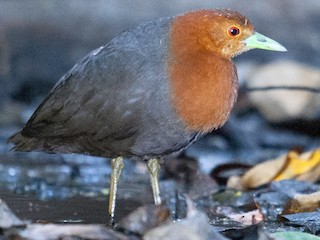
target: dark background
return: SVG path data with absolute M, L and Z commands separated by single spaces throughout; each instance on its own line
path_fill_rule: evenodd
M 166 0 L 162 1 L 152 0 L 96 0 L 92 1 L 78 0 L 61 1 L 39 0 L 20 0 L 10 1 L 0 0 L 0 99 L 9 99 L 29 103 L 37 96 L 45 94 L 59 78 L 81 58 L 91 50 L 105 44 L 116 34 L 141 21 L 178 14 L 190 10 L 204 8 L 230 8 L 239 11 L 247 16 L 255 26 L 257 31 L 278 41 L 288 48 L 288 54 L 277 54 L 265 51 L 252 51 L 239 57 L 236 61 L 246 60 L 255 61 L 260 63 L 271 61 L 275 58 L 283 58 L 290 59 L 316 66 L 320 66 L 320 30 L 320 2 L 316 0 L 301 1 L 297 0 L 271 0 L 265 1 L 239 0 L 205 0 L 201 1 L 189 0 Z

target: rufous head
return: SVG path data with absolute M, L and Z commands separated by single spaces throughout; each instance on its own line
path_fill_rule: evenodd
M 178 27 L 174 30 L 179 32 L 182 41 L 189 38 L 189 43 L 184 42 L 186 48 L 203 51 L 211 52 L 223 58 L 229 59 L 253 48 L 278 51 L 286 51 L 286 49 L 280 44 L 275 41 L 260 34 L 255 31 L 253 26 L 247 18 L 238 12 L 229 10 L 200 10 L 196 11 L 190 12 L 177 16 L 173 23 Z
M 235 56 L 254 48 L 279 51 L 287 51 L 284 47 L 273 40 L 255 32 L 254 27 L 246 17 L 237 12 L 229 10 L 200 10 L 190 12 L 174 17 L 170 29 L 170 45 L 167 64 L 171 88 L 171 96 L 173 105 L 178 115 L 185 124 L 187 128 L 194 131 L 207 132 L 223 125 L 228 118 L 237 96 L 238 88 L 238 84 L 237 73 L 234 65 L 230 59 Z

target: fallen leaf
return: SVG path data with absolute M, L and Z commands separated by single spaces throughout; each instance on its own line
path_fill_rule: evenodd
M 262 185 L 269 183 L 275 177 L 277 173 L 285 164 L 285 158 L 283 157 L 279 157 L 278 159 L 266 161 L 255 166 L 246 172 L 244 176 L 241 177 L 239 182 L 236 184 L 238 185 L 232 186 L 229 181 L 227 185 L 229 187 L 236 187 L 241 190 L 246 189 L 255 188 Z
M 262 163 L 255 166 L 246 172 L 238 181 L 234 177 L 229 179 L 227 186 L 232 188 L 241 189 L 241 190 L 246 189 L 255 188 L 268 183 L 272 181 L 277 181 L 294 178 L 300 180 L 309 181 L 313 182 L 318 180 L 320 176 L 320 148 L 315 150 L 301 154 L 299 154 L 295 151 L 290 151 L 287 155 L 281 156 L 275 159 L 266 161 Z
M 319 178 L 320 174 L 320 164 L 319 164 L 313 168 L 309 171 L 296 177 L 297 180 L 304 181 L 316 182 Z
M 306 233 L 301 232 L 297 232 L 294 231 L 290 232 L 279 232 L 272 234 L 275 239 L 276 240 L 320 240 L 320 237 L 318 237 L 314 235 Z
M 319 207 L 320 209 L 320 191 L 309 194 L 299 194 L 295 195 L 293 199 L 289 201 L 284 210 L 283 213 L 288 214 L 292 213 L 305 212 L 309 212 L 316 211 Z
M 160 240 L 164 239 L 185 240 L 205 240 L 209 239 L 224 240 L 228 240 L 223 235 L 218 232 L 209 224 L 207 215 L 203 212 L 198 210 L 193 206 L 193 202 L 187 198 L 187 206 L 188 210 L 186 218 L 179 221 L 171 222 L 152 229 L 145 233 L 143 237 L 144 240 Z
M 170 214 L 169 209 L 165 206 L 161 204 L 157 206 L 153 205 L 147 205 L 140 207 L 121 220 L 117 226 L 138 234 L 142 235 L 147 231 L 160 225 L 164 224 L 168 219 Z
M 308 172 L 314 168 L 318 166 L 320 166 L 320 150 L 315 150 L 311 155 L 310 153 L 310 157 L 304 158 L 302 156 L 300 157 L 298 153 L 294 151 L 290 151 L 287 156 L 285 165 L 273 180 L 278 181 L 293 178 L 297 176 Z
M 256 210 L 244 213 L 238 214 L 232 214 L 228 215 L 229 218 L 233 220 L 241 223 L 245 225 L 253 225 L 258 223 L 264 220 L 263 215 L 260 211 L 259 209 Z

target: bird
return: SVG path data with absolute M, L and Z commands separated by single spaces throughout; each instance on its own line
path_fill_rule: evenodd
M 124 164 L 123 158 L 145 161 L 149 172 L 154 202 L 157 205 L 161 204 L 159 185 L 160 160 L 180 153 L 207 133 L 219 128 L 226 122 L 235 103 L 238 91 L 238 80 L 236 67 L 232 60 L 236 56 L 251 49 L 260 49 L 286 52 L 286 48 L 279 43 L 257 32 L 247 17 L 235 11 L 227 9 L 199 9 L 168 17 L 143 22 L 120 33 L 103 46 L 92 51 L 72 67 L 55 85 L 27 122 L 23 128 L 8 139 L 8 143 L 13 144 L 12 151 L 41 151 L 49 153 L 75 153 L 110 158 L 112 171 L 110 179 L 109 212 L 112 223 L 114 219 L 117 190 L 120 177 Z

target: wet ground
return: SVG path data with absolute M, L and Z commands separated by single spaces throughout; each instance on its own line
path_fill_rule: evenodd
M 242 193 L 242 200 L 233 199 L 238 193 L 229 193 L 225 191 L 225 182 L 229 176 L 242 173 L 251 166 L 267 159 L 271 159 L 280 155 L 295 147 L 299 147 L 306 150 L 315 148 L 319 146 L 320 140 L 318 136 L 311 136 L 300 131 L 293 131 L 282 128 L 273 127 L 263 120 L 259 114 L 253 112 L 245 115 L 239 114 L 234 114 L 226 126 L 215 134 L 210 134 L 187 150 L 181 159 L 173 159 L 164 164 L 160 184 L 163 198 L 167 204 L 172 219 L 183 219 L 187 213 L 184 192 L 194 201 L 198 209 L 206 213 L 209 217 L 212 230 L 224 231 L 224 235 L 236 240 L 234 229 L 246 229 L 243 225 L 235 222 L 225 217 L 226 212 L 245 211 L 254 209 L 257 200 L 252 200 L 257 191 Z M 10 146 L 5 143 L 5 139 L 19 128 L 15 125 L 10 127 L 2 128 L 0 139 L 0 199 L 4 200 L 12 211 L 21 219 L 39 223 L 105 224 L 109 222 L 107 211 L 109 184 L 109 179 L 111 171 L 108 159 L 79 155 L 56 155 L 41 153 L 22 153 L 10 152 Z M 126 160 L 124 169 L 119 187 L 116 212 L 116 223 L 139 207 L 152 203 L 151 189 L 145 163 Z M 264 228 L 270 232 L 294 230 L 299 231 L 306 231 L 306 227 L 302 224 L 292 224 L 277 220 L 277 215 L 282 208 L 282 192 L 277 198 L 280 202 L 277 211 L 275 204 L 269 214 L 270 219 L 265 219 Z M 221 177 L 217 170 L 225 164 L 236 164 L 236 172 L 229 171 L 222 171 Z M 267 187 L 264 191 L 269 192 L 271 188 Z M 319 226 L 316 225 L 315 234 Z
M 107 197 L 88 197 L 78 196 L 67 198 L 63 200 L 41 200 L 31 195 L 25 195 L 8 192 L 1 192 L 0 199 L 4 200 L 12 211 L 23 220 L 29 220 L 35 223 L 67 223 L 98 224 L 105 224 L 109 223 L 107 211 L 107 203 L 108 205 Z M 117 212 L 116 218 L 120 219 L 126 216 L 135 209 L 141 205 L 141 204 L 132 200 L 125 200 L 120 198 L 117 203 L 121 210 Z
M 107 211 L 108 203 L 108 191 L 110 172 L 111 172 L 108 159 L 77 155 L 56 155 L 40 153 L 19 153 L 9 152 L 9 147 L 3 140 L 1 144 L 2 150 L 0 157 L 1 161 L 0 166 L 0 199 L 3 199 L 8 205 L 21 219 L 30 220 L 33 222 L 69 223 L 97 223 L 104 224 L 109 222 Z M 136 164 L 129 161 L 126 164 L 126 168 L 123 173 L 123 178 L 119 186 L 119 197 L 117 200 L 118 205 L 116 219 L 119 220 L 138 207 L 144 204 L 152 202 L 152 198 L 147 174 L 135 174 L 138 169 Z

